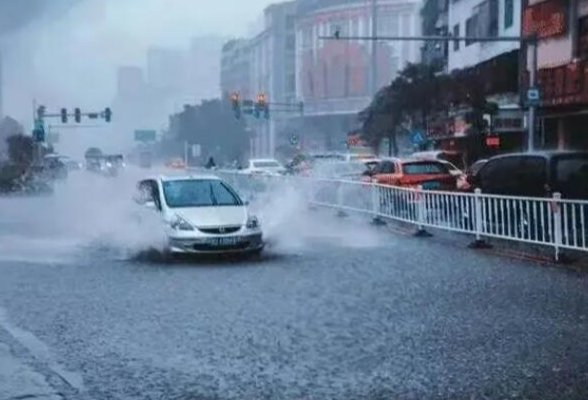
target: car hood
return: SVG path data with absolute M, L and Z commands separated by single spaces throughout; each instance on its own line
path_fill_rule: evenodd
M 203 228 L 208 227 L 231 226 L 240 226 L 246 224 L 248 216 L 248 212 L 246 206 L 222 206 L 218 207 L 199 207 L 175 209 L 174 212 L 179 216 L 196 227 Z

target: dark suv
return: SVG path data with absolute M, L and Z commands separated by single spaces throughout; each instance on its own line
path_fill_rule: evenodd
M 576 199 L 588 199 L 588 152 L 573 152 L 553 151 L 551 152 L 527 153 L 517 153 L 494 157 L 487 162 L 476 175 L 470 178 L 470 183 L 473 189 L 477 188 L 481 189 L 483 193 L 516 196 L 545 197 L 557 192 L 561 193 L 563 198 Z

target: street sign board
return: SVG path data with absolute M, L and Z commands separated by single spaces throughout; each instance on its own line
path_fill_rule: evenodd
M 489 136 L 487 137 L 486 138 L 486 145 L 489 147 L 500 147 L 500 137 L 498 136 Z
M 541 98 L 539 89 L 535 87 L 534 87 L 527 89 L 527 103 L 530 105 L 538 105 L 540 102 Z
M 414 130 L 410 132 L 410 140 L 413 145 L 419 145 L 425 142 L 426 138 L 423 132 L 417 129 Z
M 135 136 L 135 141 L 146 143 L 147 142 L 154 142 L 156 139 L 156 131 L 154 130 L 136 130 L 134 134 Z

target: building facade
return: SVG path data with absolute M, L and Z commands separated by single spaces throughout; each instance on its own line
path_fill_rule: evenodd
M 264 17 L 263 30 L 255 35 L 251 40 L 249 45 L 250 63 L 250 93 L 254 100 L 258 93 L 264 93 L 270 103 L 290 103 L 296 100 L 296 84 L 295 61 L 296 39 L 295 34 L 296 2 L 292 1 L 271 5 L 264 10 Z M 260 157 L 273 157 L 280 142 L 284 140 L 285 130 L 290 118 L 289 114 L 285 113 L 273 112 L 270 119 L 253 119 L 251 125 L 252 132 L 251 147 L 253 156 Z
M 541 105 L 539 109 L 539 118 L 540 122 L 536 136 L 538 147 L 549 149 L 567 149 L 588 150 L 588 135 L 586 131 L 588 124 L 588 0 L 530 0 L 524 2 L 523 20 L 523 33 L 527 35 L 536 35 L 539 40 L 537 65 L 539 70 L 538 77 L 541 94 Z M 529 49 L 527 56 L 528 66 L 533 59 Z
M 449 0 L 425 0 L 421 9 L 422 33 L 425 36 L 445 36 L 449 34 L 448 16 L 449 6 Z M 447 66 L 449 46 L 449 42 L 428 42 L 423 42 L 422 49 L 422 63 L 429 65 L 434 66 L 441 72 L 447 72 Z
M 242 39 L 237 39 L 226 42 L 222 49 L 221 60 L 221 66 L 220 87 L 223 97 L 226 97 L 232 93 L 238 93 L 244 99 L 249 99 L 253 96 L 250 90 L 250 45 L 248 40 Z
M 478 41 L 473 39 L 447 41 L 447 71 L 457 83 L 471 87 L 471 94 L 477 93 L 497 107 L 484 116 L 488 126 L 481 128 L 479 122 L 472 122 L 472 113 L 477 112 L 467 100 L 450 108 L 448 117 L 439 124 L 433 125 L 428 133 L 436 147 L 463 152 L 470 163 L 481 157 L 486 158 L 499 153 L 523 150 L 525 141 L 525 111 L 521 106 L 520 83 L 523 78 L 522 56 L 520 51 L 521 41 Z M 521 2 L 516 0 L 451 0 L 447 5 L 447 35 L 471 38 L 481 37 L 486 38 L 521 37 Z M 440 15 L 440 25 L 443 25 L 443 19 Z
M 448 12 L 448 29 L 453 36 L 471 36 L 492 37 L 521 36 L 521 0 L 451 0 Z M 500 42 L 454 41 L 449 44 L 448 59 L 448 71 L 452 71 L 470 67 L 492 59 L 500 55 L 520 49 L 520 42 Z
M 373 11 L 371 2 L 363 0 L 330 0 L 326 1 L 300 0 L 298 4 L 296 30 L 296 66 L 297 98 L 305 103 L 305 111 L 299 127 L 306 148 L 311 151 L 346 149 L 346 138 L 348 133 L 358 128 L 358 113 L 369 105 L 376 90 L 390 83 L 408 63 L 415 63 L 420 60 L 422 43 L 417 42 L 399 41 L 379 42 L 375 47 L 368 41 L 341 41 L 320 39 L 324 37 L 332 37 L 337 33 L 341 36 L 372 36 Z M 377 34 L 388 36 L 414 36 L 421 35 L 420 0 L 378 0 L 376 4 Z M 377 53 L 373 64 L 372 47 Z M 375 82 L 375 89 L 371 84 L 373 75 Z

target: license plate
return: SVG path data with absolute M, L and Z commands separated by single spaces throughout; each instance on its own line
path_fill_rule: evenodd
M 424 182 L 422 186 L 424 188 L 422 189 L 431 190 L 438 189 L 441 187 L 441 183 L 437 181 L 434 181 L 430 182 Z
M 235 237 L 229 237 L 225 238 L 220 238 L 208 239 L 206 242 L 207 245 L 218 247 L 229 246 L 234 246 L 238 244 L 239 244 L 239 238 Z

